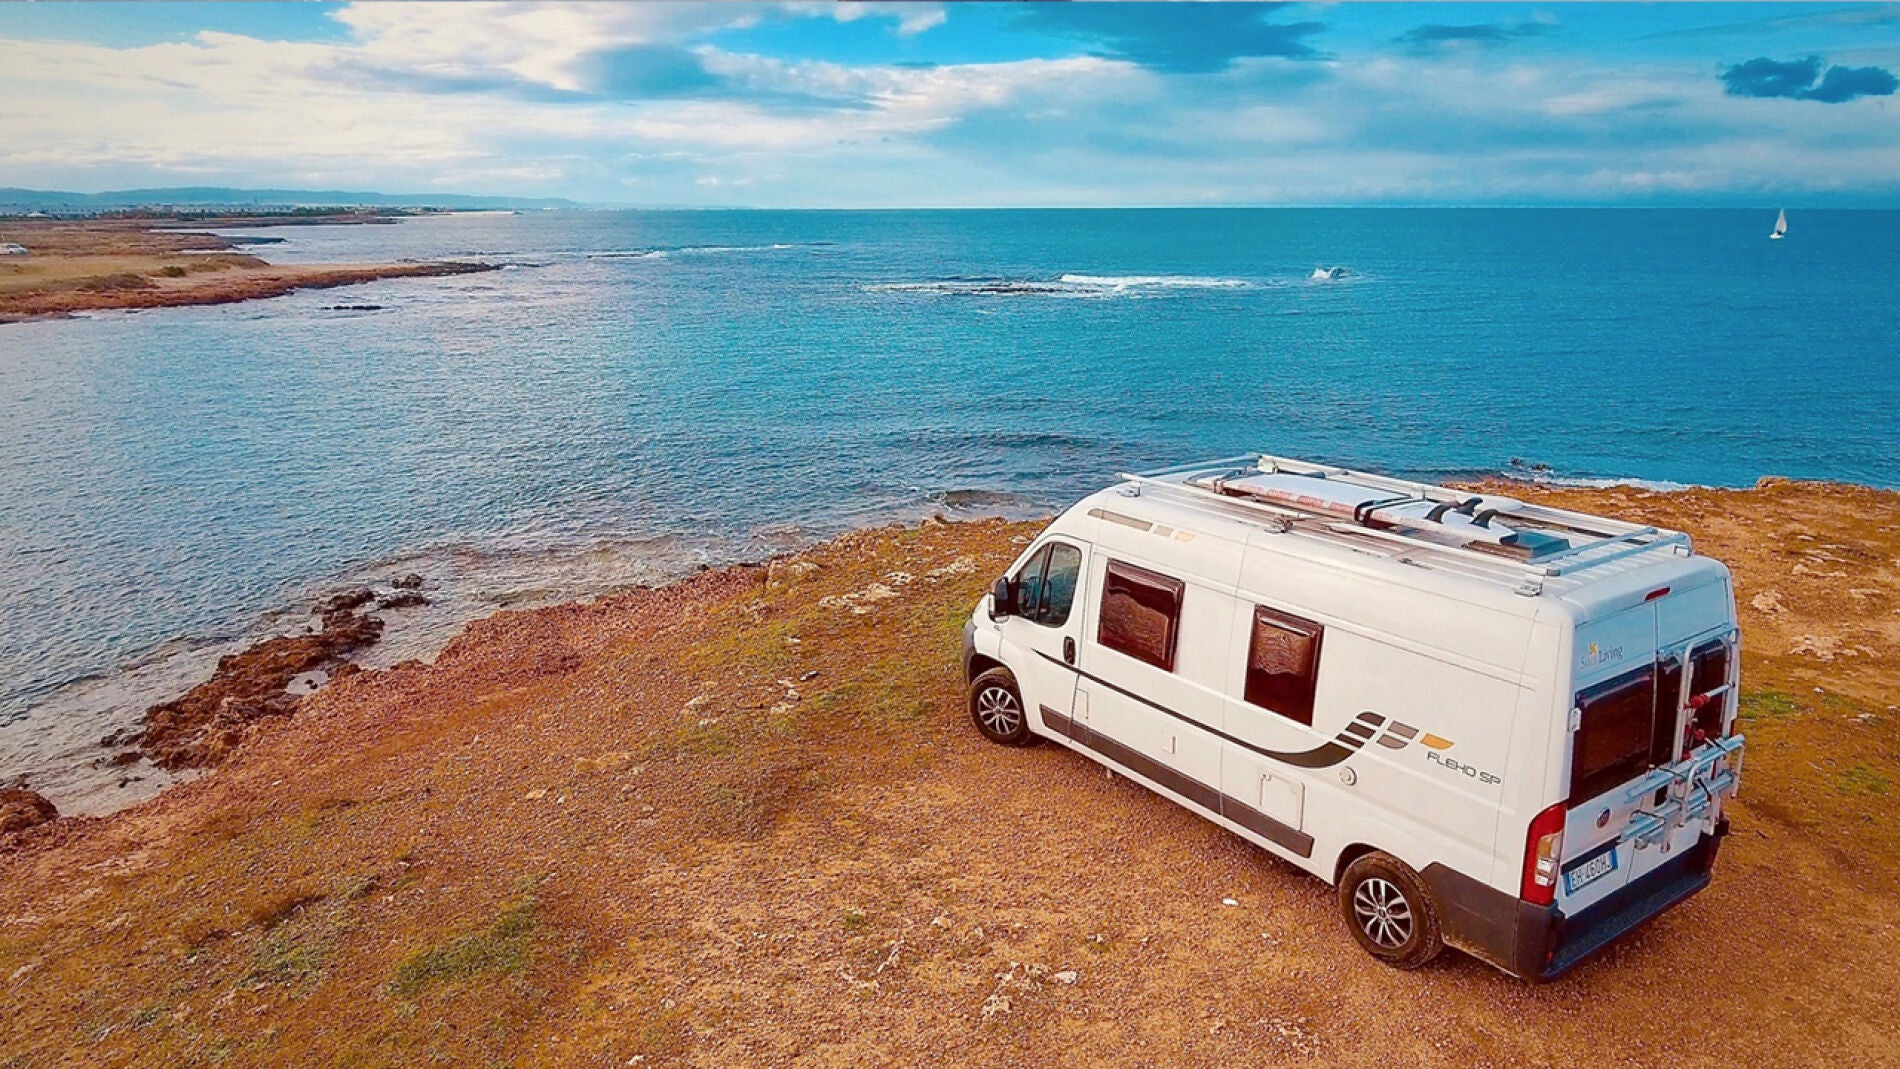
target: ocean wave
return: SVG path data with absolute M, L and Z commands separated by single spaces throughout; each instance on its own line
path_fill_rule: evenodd
M 1679 492 L 1701 488 L 1699 484 L 1632 477 L 1594 477 L 1530 476 L 1514 473 L 1506 473 L 1505 477 L 1512 480 L 1556 487 L 1599 489 L 1624 487 L 1657 492 Z
M 1602 489 L 1623 487 L 1658 492 L 1679 492 L 1703 487 L 1698 484 L 1630 476 L 1586 476 L 1561 474 L 1543 463 L 1528 463 L 1518 458 L 1512 458 L 1505 468 L 1495 474 L 1512 481 L 1544 486 L 1589 489 Z
M 1008 450 L 1062 450 L 1096 452 L 1105 445 L 1099 438 L 1056 431 L 990 431 L 917 428 L 901 430 L 871 429 L 852 436 L 857 440 L 874 445 L 879 449 L 906 448 L 940 455 L 973 456 Z
M 971 488 L 934 491 L 926 494 L 928 500 L 954 510 L 986 510 L 1024 507 L 1033 504 L 1030 498 L 1022 494 L 1005 491 Z
M 589 259 L 663 259 L 680 256 L 714 255 L 718 254 L 785 251 L 794 249 L 823 247 L 835 244 L 830 242 L 810 242 L 806 243 L 777 243 L 754 245 L 698 245 L 659 247 L 640 249 L 595 251 L 582 254 Z
M 866 286 L 866 292 L 909 293 L 956 297 L 1029 296 L 1073 298 L 1148 297 L 1195 290 L 1240 290 L 1256 288 L 1257 282 L 1239 278 L 1181 275 L 1097 275 L 1078 273 L 1066 273 L 1052 279 L 1040 278 L 992 276 L 952 276 L 934 280 L 880 283 Z
M 1240 289 L 1251 288 L 1253 284 L 1245 279 L 1199 276 L 1159 275 L 1103 276 L 1071 273 L 1060 276 L 1060 281 L 1067 284 L 1114 289 Z

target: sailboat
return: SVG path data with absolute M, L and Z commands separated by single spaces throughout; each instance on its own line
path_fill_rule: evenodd
M 1769 236 L 1771 240 L 1779 240 L 1783 238 L 1787 230 L 1787 222 L 1785 210 L 1781 210 L 1778 214 L 1777 220 L 1771 233 Z

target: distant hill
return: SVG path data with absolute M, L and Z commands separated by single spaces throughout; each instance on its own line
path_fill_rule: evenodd
M 36 190 L 0 187 L 0 213 L 16 214 L 35 211 L 54 213 L 97 212 L 130 209 L 176 207 L 260 210 L 319 207 L 384 207 L 388 208 L 507 209 L 574 208 L 583 206 L 565 199 L 447 194 L 388 194 L 376 192 L 335 190 L 255 189 L 220 187 L 189 187 L 127 190 L 97 193 Z

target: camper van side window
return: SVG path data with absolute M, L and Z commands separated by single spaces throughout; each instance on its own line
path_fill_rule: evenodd
M 1100 645 L 1167 671 L 1172 671 L 1184 584 L 1180 581 L 1143 568 L 1112 560 L 1107 563 L 1097 640 Z
M 1320 624 L 1263 607 L 1256 607 L 1245 684 L 1245 701 L 1311 727 L 1320 647 L 1323 630 Z

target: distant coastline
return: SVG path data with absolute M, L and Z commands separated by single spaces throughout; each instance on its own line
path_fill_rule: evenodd
M 174 229 L 180 225 L 254 228 L 287 225 L 397 223 L 400 213 L 353 210 L 330 213 L 267 214 L 243 213 L 194 213 L 188 217 L 150 215 L 78 219 L 22 218 L 0 220 L 0 285 L 0 324 L 71 316 L 79 312 L 222 304 L 281 296 L 297 290 L 344 286 L 391 278 L 457 275 L 496 269 L 493 264 L 453 261 L 276 265 L 236 250 L 239 243 L 212 234 Z

